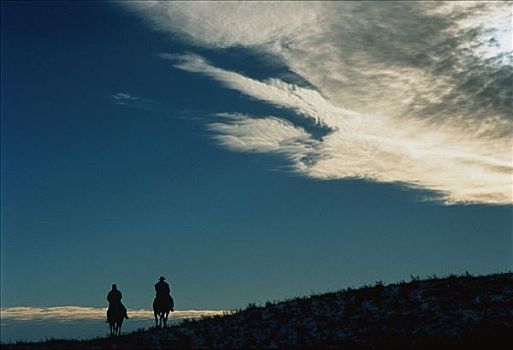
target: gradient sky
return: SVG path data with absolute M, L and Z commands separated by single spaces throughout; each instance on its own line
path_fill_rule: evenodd
M 1 201 L 1 308 L 73 306 L 104 307 L 110 283 L 117 283 L 129 308 L 150 309 L 154 284 L 160 275 L 168 277 L 178 309 L 225 309 L 370 283 L 409 280 L 411 275 L 463 273 L 483 274 L 513 269 L 512 216 L 512 108 L 511 4 L 503 3 L 259 3 L 164 3 L 38 2 L 1 2 Z

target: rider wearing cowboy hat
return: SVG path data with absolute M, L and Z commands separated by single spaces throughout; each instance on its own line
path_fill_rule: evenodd
M 174 307 L 174 303 L 173 299 L 170 294 L 170 287 L 168 283 L 164 281 L 165 277 L 161 276 L 158 281 L 155 285 L 156 296 L 156 300 L 160 303 L 165 305 L 168 306 L 172 312 Z

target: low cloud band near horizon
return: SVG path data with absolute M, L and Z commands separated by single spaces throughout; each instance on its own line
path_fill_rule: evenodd
M 61 306 L 59 307 L 14 307 L 2 308 L 0 311 L 0 319 L 3 323 L 7 321 L 53 321 L 68 322 L 88 320 L 102 320 L 106 319 L 107 308 L 82 307 L 76 306 Z M 170 313 L 169 319 L 187 319 L 221 315 L 228 313 L 228 310 L 176 310 Z M 128 314 L 131 319 L 154 319 L 153 311 L 142 309 L 128 309 Z

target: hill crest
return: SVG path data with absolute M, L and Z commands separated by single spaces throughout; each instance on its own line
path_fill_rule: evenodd
M 513 339 L 513 272 L 474 277 L 469 275 L 421 280 L 384 285 L 380 283 L 356 289 L 350 288 L 336 292 L 297 298 L 276 303 L 268 303 L 264 306 L 253 305 L 229 315 L 211 317 L 199 320 L 187 321 L 167 329 L 153 329 L 136 332 L 116 338 L 81 341 L 57 341 L 42 343 L 28 343 L 6 346 L 5 349 L 112 349 L 116 348 L 131 349 L 226 348 L 309 348 L 380 349 L 393 348 L 398 349 L 469 348 L 489 346 L 492 342 L 500 345 Z

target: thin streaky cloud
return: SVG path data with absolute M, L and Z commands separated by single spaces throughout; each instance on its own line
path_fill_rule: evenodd
M 153 100 L 137 96 L 124 92 L 118 92 L 111 95 L 111 99 L 114 104 L 125 106 L 138 108 L 145 109 L 151 109 L 157 103 Z

